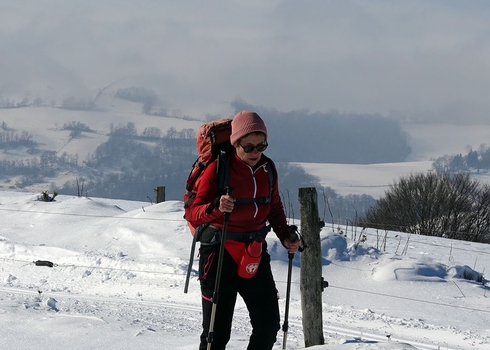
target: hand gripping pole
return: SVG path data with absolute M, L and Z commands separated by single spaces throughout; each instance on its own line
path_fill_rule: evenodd
M 212 343 L 214 334 L 214 326 L 216 314 L 216 310 L 219 299 L 219 288 L 221 276 L 221 272 L 223 263 L 224 249 L 226 238 L 227 229 L 230 213 L 228 212 L 224 212 L 224 220 L 220 245 L 219 252 L 217 270 L 215 283 L 212 301 L 213 302 L 209 329 L 207 339 L 207 350 L 211 350 Z M 227 186 L 226 190 L 226 194 L 232 196 L 233 189 Z
M 283 344 L 282 349 L 284 350 L 286 349 L 287 335 L 289 326 L 288 324 L 289 310 L 290 292 L 291 286 L 292 266 L 294 255 L 294 253 L 288 253 L 288 260 L 289 258 L 288 266 L 287 289 L 286 295 L 285 318 L 282 329 L 283 331 Z M 293 225 L 289 227 L 290 231 L 290 236 L 289 238 L 291 242 L 295 242 L 298 238 L 297 233 L 297 227 Z

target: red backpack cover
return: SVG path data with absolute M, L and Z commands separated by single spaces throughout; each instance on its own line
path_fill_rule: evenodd
M 216 159 L 222 150 L 227 150 L 230 146 L 231 124 L 232 118 L 224 118 L 211 121 L 201 125 L 197 132 L 196 143 L 198 153 L 198 157 L 194 163 L 186 183 L 186 191 L 184 195 L 184 218 L 189 216 L 188 212 L 196 196 L 200 181 L 201 176 L 208 165 Z M 196 228 L 192 223 L 186 220 L 193 236 Z

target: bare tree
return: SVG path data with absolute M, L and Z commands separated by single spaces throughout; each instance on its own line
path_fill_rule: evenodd
M 489 240 L 488 234 L 490 227 L 490 187 L 470 178 L 469 174 L 450 174 L 446 173 L 440 174 L 431 172 L 427 174 L 413 174 L 408 177 L 403 177 L 385 192 L 385 197 L 380 199 L 366 211 L 365 217 L 360 220 L 363 226 L 425 235 L 484 242 Z

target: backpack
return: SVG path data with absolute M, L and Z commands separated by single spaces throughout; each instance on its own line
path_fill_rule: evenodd
M 184 194 L 184 218 L 185 218 L 196 196 L 201 177 L 208 165 L 212 163 L 214 160 L 218 159 L 217 176 L 219 196 L 226 186 L 227 182 L 228 154 L 232 146 L 230 142 L 231 128 L 231 118 L 224 118 L 222 119 L 214 120 L 201 125 L 197 132 L 196 143 L 198 154 L 197 160 L 193 163 L 190 173 L 186 182 L 186 190 Z M 193 236 L 196 229 L 192 223 L 186 220 Z M 214 209 L 214 204 L 212 204 L 210 209 Z
M 211 121 L 201 125 L 197 132 L 196 143 L 198 156 L 192 167 L 186 183 L 186 190 L 184 194 L 184 219 L 188 213 L 197 194 L 198 189 L 201 177 L 208 165 L 217 160 L 217 190 L 216 198 L 208 208 L 208 211 L 212 211 L 218 203 L 219 198 L 224 192 L 229 183 L 229 157 L 230 151 L 233 147 L 230 142 L 231 130 L 231 118 L 224 118 Z M 236 203 L 248 203 L 255 202 L 266 203 L 270 201 L 274 182 L 277 175 L 270 162 L 267 165 L 267 171 L 269 175 L 269 196 L 264 198 L 245 198 L 237 199 Z M 187 220 L 193 239 L 190 254 L 190 258 L 185 282 L 184 293 L 187 293 L 190 275 L 192 267 L 195 245 L 199 235 L 196 231 L 204 228 L 197 228 L 188 220 Z

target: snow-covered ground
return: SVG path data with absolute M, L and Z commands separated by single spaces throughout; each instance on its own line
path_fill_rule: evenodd
M 183 291 L 191 241 L 191 236 L 183 219 L 182 202 L 174 201 L 155 204 L 107 199 L 59 196 L 52 202 L 39 201 L 37 193 L 2 192 L 0 198 L 0 331 L 2 348 L 15 350 L 44 349 L 58 350 L 65 349 L 197 349 L 201 325 L 199 284 L 196 278 L 196 259 L 187 295 Z M 367 231 L 367 241 L 356 246 L 361 230 L 341 227 L 344 235 L 338 234 L 338 228 L 327 224 L 321 233 L 323 264 L 323 275 L 330 285 L 323 293 L 323 319 L 325 343 L 310 348 L 343 350 L 360 349 L 490 349 L 490 314 L 489 287 L 472 279 L 490 269 L 490 255 L 488 245 L 388 232 L 384 249 L 385 232 Z M 294 258 L 287 349 L 304 349 L 301 309 L 299 253 Z M 268 238 L 274 273 L 280 297 L 281 323 L 284 319 L 287 271 L 287 254 L 272 233 Z M 232 337 L 228 349 L 245 349 L 250 331 L 247 313 L 243 303 L 238 302 L 236 310 Z M 275 349 L 282 349 L 283 333 L 279 331 Z M 36 266 L 36 261 L 52 262 L 54 267 Z
M 403 176 L 409 176 L 416 173 L 426 173 L 432 169 L 432 161 L 419 161 L 417 162 L 383 163 L 373 164 L 345 164 L 323 163 L 305 163 L 301 162 L 295 163 L 304 168 L 307 173 L 318 177 L 322 186 L 333 188 L 339 195 L 344 196 L 353 194 L 360 195 L 366 194 L 372 196 L 377 199 L 383 196 L 386 190 Z

